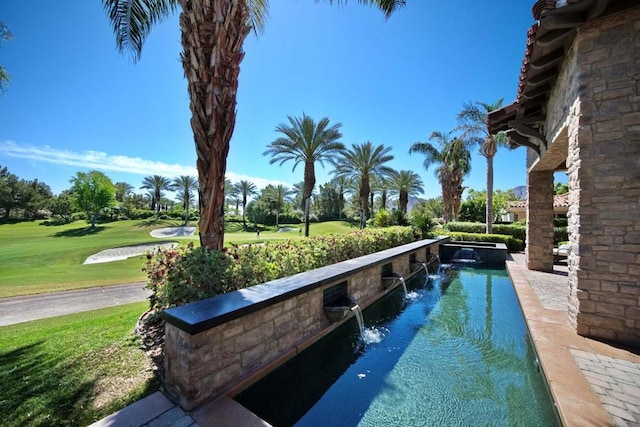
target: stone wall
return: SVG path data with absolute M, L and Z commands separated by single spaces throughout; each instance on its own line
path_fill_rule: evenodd
M 391 263 L 393 273 L 409 278 L 413 261 L 426 263 L 429 253 L 438 254 L 439 241 L 425 240 L 418 242 L 260 285 L 233 293 L 222 295 L 189 305 L 167 310 L 165 362 L 167 389 L 185 410 L 190 410 L 208 399 L 238 392 L 292 357 L 351 317 L 351 312 L 342 322 L 330 323 L 323 310 L 323 290 L 346 281 L 349 295 L 356 298 L 358 304 L 363 309 L 391 290 L 384 290 L 381 279 L 383 267 Z M 209 315 L 212 307 L 224 307 L 213 315 Z M 236 314 L 233 310 L 234 304 L 242 306 Z M 197 326 L 207 323 L 215 325 L 203 327 Z M 191 320 L 196 312 L 197 322 Z
M 561 132 L 568 132 L 569 213 L 570 252 L 569 259 L 569 311 L 578 332 L 583 335 L 630 345 L 640 346 L 640 70 L 640 7 L 589 22 L 580 27 L 565 62 L 565 69 L 576 78 L 561 77 L 556 84 L 556 95 L 549 101 L 547 134 L 554 139 Z
M 554 241 L 553 222 L 554 215 L 553 204 L 553 171 L 530 171 L 527 175 L 527 222 L 526 245 L 526 259 L 528 268 L 541 271 L 553 271 L 553 245 Z

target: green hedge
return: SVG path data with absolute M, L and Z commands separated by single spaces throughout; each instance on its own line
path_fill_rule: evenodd
M 287 276 L 412 242 L 414 238 L 411 227 L 390 227 L 381 229 L 367 229 L 336 236 L 315 236 L 310 238 L 235 247 L 221 251 L 211 251 L 205 248 L 189 246 L 175 249 L 159 249 L 147 255 L 147 262 L 144 270 L 148 277 L 147 287 L 153 291 L 150 299 L 151 309 L 160 309 L 180 305 Z
M 556 244 L 559 242 L 564 241 L 568 241 L 568 231 L 566 226 L 564 227 L 554 227 L 554 244 Z
M 493 234 L 509 235 L 524 242 L 526 239 L 526 226 L 521 224 L 493 224 L 492 228 Z M 455 232 L 474 233 L 485 234 L 486 229 L 486 225 L 483 223 L 457 222 L 450 222 L 444 227 L 448 230 Z
M 454 232 L 443 229 L 433 231 L 432 235 L 434 237 L 447 235 L 450 236 L 452 241 L 488 242 L 499 243 L 504 243 L 510 252 L 518 252 L 524 250 L 524 242 L 520 239 L 508 235 L 496 234 L 476 233 Z

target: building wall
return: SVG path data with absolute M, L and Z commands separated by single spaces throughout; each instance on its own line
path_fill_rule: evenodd
M 546 135 L 553 141 L 564 133 L 568 138 L 567 160 L 570 194 L 568 215 L 571 251 L 569 257 L 569 310 L 571 318 L 579 334 L 630 345 L 640 345 L 640 70 L 640 7 L 595 20 L 580 27 L 563 66 L 548 105 Z

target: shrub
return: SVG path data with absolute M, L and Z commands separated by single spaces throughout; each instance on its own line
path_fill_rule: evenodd
M 373 223 L 375 227 L 387 227 L 391 225 L 392 218 L 388 211 L 385 209 L 380 209 L 375 215 L 373 219 Z
M 524 250 L 524 242 L 521 240 L 512 236 L 499 234 L 474 233 L 454 232 L 442 229 L 432 231 L 431 236 L 441 236 L 446 235 L 450 236 L 452 241 L 490 242 L 497 243 L 504 243 L 510 252 L 518 252 Z
M 411 224 L 415 231 L 414 232 L 418 237 L 422 238 L 426 238 L 429 232 L 430 232 L 435 228 L 437 224 L 432 217 L 429 216 L 422 213 L 412 214 Z
M 410 223 L 407 215 L 403 212 L 399 210 L 395 210 L 391 213 L 392 218 L 391 220 L 393 225 L 405 226 L 410 225 Z
M 365 229 L 342 235 L 319 236 L 259 245 L 236 246 L 220 251 L 211 251 L 205 248 L 194 248 L 192 242 L 186 247 L 170 249 L 158 249 L 147 254 L 147 261 L 144 269 L 148 278 L 148 288 L 152 290 L 150 304 L 152 309 L 160 309 L 183 304 L 265 282 L 408 243 L 414 241 L 411 227 L 389 227 L 382 229 Z
M 495 234 L 509 235 L 524 242 L 526 239 L 526 226 L 518 224 L 493 224 L 492 230 L 494 235 Z M 453 232 L 476 233 L 485 234 L 486 229 L 486 225 L 483 223 L 455 222 L 446 223 L 446 229 Z
M 564 218 L 554 218 L 553 223 L 554 221 L 554 227 L 567 227 L 568 223 L 568 219 L 566 217 Z
M 566 226 L 564 227 L 554 227 L 554 243 L 557 243 L 563 241 L 568 241 L 568 231 Z

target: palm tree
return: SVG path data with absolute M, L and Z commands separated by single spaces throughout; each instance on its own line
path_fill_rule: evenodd
M 198 183 L 196 178 L 191 176 L 186 175 L 174 178 L 171 184 L 171 190 L 178 192 L 178 196 L 185 210 L 185 220 L 184 224 L 187 225 L 189 220 L 189 208 L 191 204 L 193 197 L 193 192 L 198 189 Z
M 345 151 L 336 166 L 336 174 L 351 177 L 360 183 L 359 188 L 359 193 L 361 216 L 361 228 L 364 228 L 366 220 L 370 217 L 370 213 L 368 200 L 371 189 L 370 184 L 373 177 L 389 175 L 392 169 L 384 164 L 395 158 L 388 153 L 392 148 L 381 145 L 374 146 L 371 142 L 367 141 L 366 143 L 360 144 L 352 144 L 351 148 Z
M 340 175 L 333 178 L 331 182 L 335 184 L 338 195 L 339 213 L 339 219 L 342 220 L 342 212 L 344 208 L 345 196 L 348 193 L 352 191 L 353 183 L 353 178 L 349 176 Z
M 291 189 L 287 188 L 285 185 L 281 185 L 274 186 L 270 184 L 263 190 L 263 194 L 269 202 L 270 209 L 276 213 L 276 230 L 279 225 L 279 213 L 281 212 L 282 208 L 286 202 L 290 201 L 290 197 L 293 193 Z
M 325 161 L 334 163 L 336 157 L 345 147 L 339 140 L 342 136 L 339 130 L 342 125 L 338 123 L 330 126 L 328 117 L 324 117 L 317 123 L 310 117 L 303 113 L 302 117 L 287 117 L 290 124 L 280 124 L 276 127 L 276 131 L 284 135 L 271 143 L 262 155 L 271 155 L 270 165 L 277 162 L 281 165 L 289 160 L 293 161 L 293 172 L 299 164 L 304 163 L 304 185 L 302 197 L 304 204 L 305 236 L 309 237 L 309 201 L 316 182 L 315 167 L 316 162 L 323 166 Z
M 144 177 L 141 189 L 147 189 L 152 196 L 151 205 L 152 210 L 156 210 L 156 215 L 159 216 L 160 206 L 160 201 L 163 195 L 164 195 L 163 190 L 171 190 L 171 182 L 168 178 L 158 175 Z
M 407 170 L 394 171 L 390 178 L 390 186 L 398 195 L 398 207 L 400 211 L 406 214 L 409 196 L 415 196 L 423 193 L 423 181 L 417 173 Z
M 124 199 L 129 196 L 132 192 L 134 187 L 130 184 L 125 182 L 118 182 L 114 184 L 114 187 L 116 191 L 115 197 L 117 201 L 122 203 L 126 200 Z
M 227 157 L 236 119 L 236 101 L 240 64 L 244 56 L 243 43 L 251 29 L 257 32 L 264 28 L 268 7 L 268 0 L 102 0 L 116 37 L 116 45 L 120 51 L 129 51 L 135 59 L 139 59 L 144 41 L 154 25 L 174 12 L 181 5 L 180 25 L 182 32 L 182 61 L 190 98 L 191 122 L 196 147 L 198 176 L 201 190 L 199 200 L 200 218 L 199 225 L 201 246 L 222 251 L 224 235 L 224 183 Z M 405 4 L 405 0 L 357 0 L 362 4 L 371 4 L 382 10 L 387 17 Z
M 436 174 L 441 185 L 442 189 L 443 204 L 445 209 L 444 218 L 446 222 L 457 219 L 459 209 L 464 188 L 462 185 L 464 176 L 470 171 L 471 159 L 471 155 L 464 141 L 459 138 L 453 138 L 443 132 L 433 131 L 429 138 L 431 140 L 435 140 L 441 148 L 440 150 L 433 145 L 427 142 L 415 142 L 410 148 L 409 153 L 422 153 L 425 157 L 423 164 L 426 171 L 432 164 L 437 164 Z
M 5 92 L 10 80 L 10 76 L 7 70 L 0 64 L 0 94 Z M 4 23 L 0 21 L 0 42 L 4 40 L 8 41 L 12 39 L 13 37 L 12 33 L 8 29 Z
M 458 113 L 457 118 L 460 123 L 459 128 L 462 132 L 461 137 L 467 139 L 472 143 L 480 146 L 480 153 L 487 159 L 487 173 L 486 180 L 487 184 L 486 207 L 486 234 L 492 234 L 493 212 L 493 160 L 499 146 L 506 146 L 506 136 L 504 132 L 493 134 L 489 131 L 488 122 L 488 113 L 502 107 L 503 99 L 500 99 L 492 104 L 482 103 L 484 102 L 464 103 L 462 110 Z
M 243 210 L 243 225 L 247 226 L 246 225 L 245 215 L 246 207 L 249 197 L 256 195 L 258 193 L 256 185 L 251 182 L 247 180 L 242 180 L 237 183 L 236 187 L 238 190 L 239 195 L 241 195 L 242 199 L 241 201 Z

